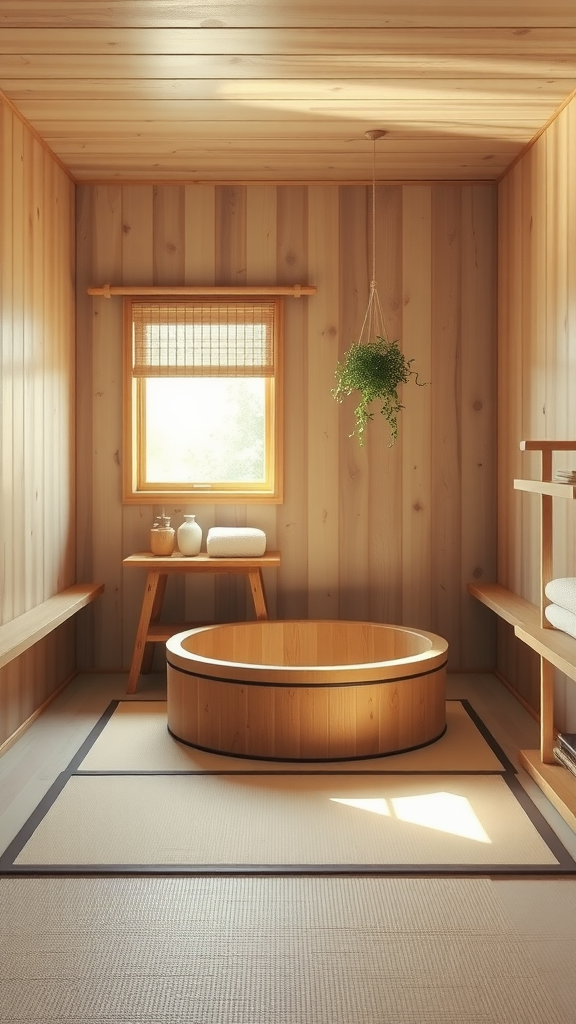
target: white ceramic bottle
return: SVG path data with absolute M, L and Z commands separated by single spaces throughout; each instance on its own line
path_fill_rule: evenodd
M 195 556 L 199 554 L 202 540 L 202 529 L 195 520 L 195 515 L 189 514 L 184 514 L 184 521 L 179 527 L 177 533 L 178 547 L 182 556 Z

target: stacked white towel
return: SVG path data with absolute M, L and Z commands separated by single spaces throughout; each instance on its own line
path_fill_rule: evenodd
M 261 529 L 244 527 L 212 527 L 208 530 L 207 539 L 207 554 L 211 557 L 261 557 L 266 551 L 266 534 Z
M 545 608 L 545 616 L 554 627 L 576 638 L 576 578 L 569 577 L 555 579 L 546 584 L 545 595 L 552 603 Z
M 576 615 L 576 577 L 569 577 L 554 579 L 547 583 L 545 589 L 546 597 L 555 604 Z

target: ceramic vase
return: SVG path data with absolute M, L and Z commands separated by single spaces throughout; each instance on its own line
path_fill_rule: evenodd
M 184 556 L 195 556 L 199 554 L 202 540 L 202 531 L 199 525 L 195 520 L 195 515 L 189 514 L 184 514 L 184 521 L 178 529 L 177 534 L 179 552 Z

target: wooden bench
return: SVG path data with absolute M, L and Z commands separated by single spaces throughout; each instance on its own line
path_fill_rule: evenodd
M 567 634 L 552 627 L 545 628 L 541 624 L 541 613 L 540 608 L 498 584 L 482 584 L 468 583 L 468 592 L 507 622 L 513 626 L 515 635 L 531 648 L 570 678 L 576 681 L 576 640 Z
M 0 668 L 12 661 L 96 598 L 104 589 L 104 584 L 90 583 L 78 583 L 49 598 L 35 607 L 0 626 Z

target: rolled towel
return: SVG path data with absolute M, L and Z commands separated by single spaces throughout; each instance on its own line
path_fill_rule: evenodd
M 545 616 L 554 627 L 576 638 L 576 614 L 573 613 L 555 604 L 550 604 L 545 609 Z
M 576 615 L 576 578 L 572 577 L 554 579 L 547 583 L 545 587 L 545 592 L 546 596 L 550 601 Z
M 264 554 L 266 549 L 266 536 L 263 530 L 254 528 L 212 527 L 208 530 L 207 539 L 207 554 L 211 557 L 258 557 Z

